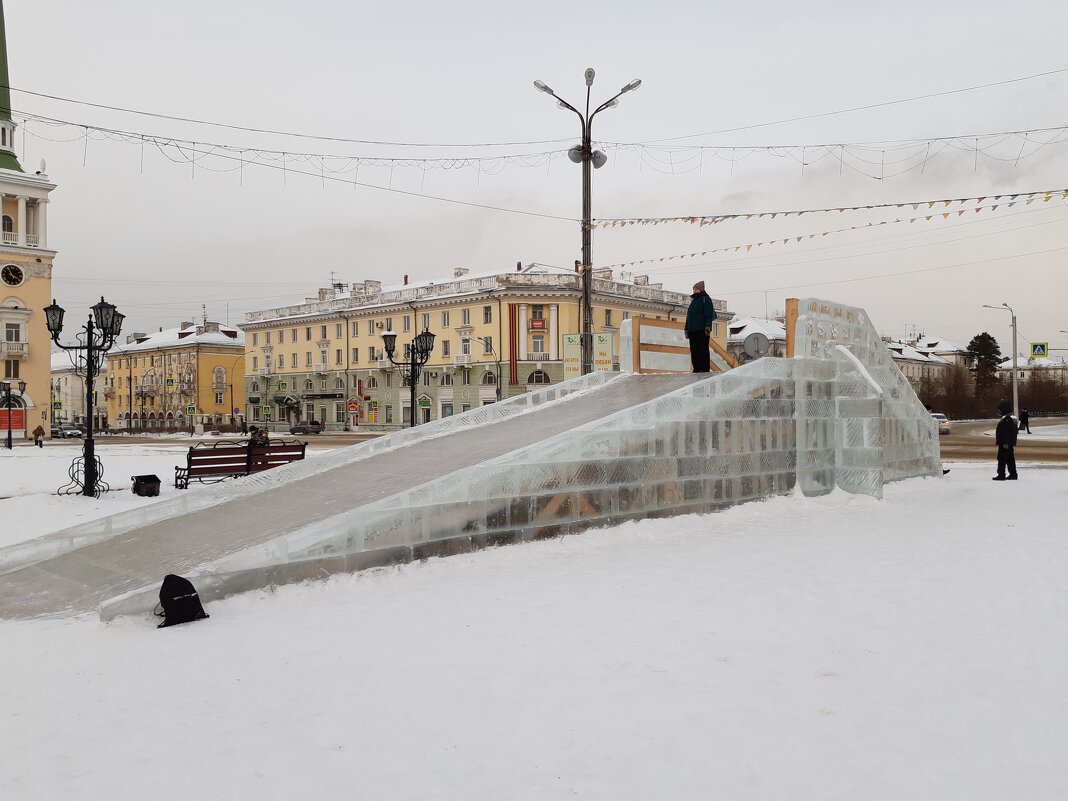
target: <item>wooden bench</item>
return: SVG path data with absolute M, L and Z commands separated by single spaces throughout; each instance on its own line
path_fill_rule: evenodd
M 297 441 L 271 440 L 266 445 L 250 446 L 249 441 L 228 441 L 212 443 L 200 443 L 189 448 L 186 467 L 175 466 L 175 488 L 187 489 L 191 480 L 196 480 L 202 483 L 213 483 L 230 478 L 248 475 L 304 459 L 306 443 Z

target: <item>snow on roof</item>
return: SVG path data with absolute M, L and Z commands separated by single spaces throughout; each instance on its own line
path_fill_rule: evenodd
M 1033 359 L 1020 353 L 1017 357 L 1017 369 L 1031 369 L 1035 368 L 1040 369 L 1068 369 L 1068 358 L 1061 356 L 1054 356 L 1042 359 Z M 1012 370 L 1012 357 L 1010 356 L 1000 362 L 997 369 L 1006 370 Z
M 911 361 L 916 361 L 931 364 L 950 364 L 949 361 L 931 352 L 924 352 L 906 343 L 900 341 L 892 340 L 885 344 L 891 352 L 893 358 Z
M 187 347 L 191 345 L 216 345 L 244 349 L 244 333 L 235 327 L 218 325 L 218 330 L 205 330 L 205 325 L 195 326 L 186 325 L 146 334 L 142 337 L 138 337 L 139 341 L 116 343 L 108 353 L 126 353 L 170 348 Z M 208 327 L 214 326 L 211 322 Z
M 943 338 L 935 336 L 924 336 L 917 340 L 915 344 L 916 349 L 924 352 L 943 353 L 953 352 L 966 353 L 967 347 L 956 342 Z
M 779 321 L 749 316 L 736 316 L 728 323 L 728 342 L 742 342 L 750 335 L 754 333 L 760 333 L 764 335 L 771 341 L 778 341 L 785 342 L 786 336 L 785 325 Z
M 76 352 L 70 353 L 66 351 L 59 351 L 51 353 L 51 371 L 55 372 L 73 369 L 72 356 L 77 359 Z

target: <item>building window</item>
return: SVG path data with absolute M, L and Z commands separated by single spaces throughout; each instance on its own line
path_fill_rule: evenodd
M 392 372 L 386 372 L 385 377 L 385 383 L 387 388 L 392 388 Z
M 291 354 L 291 368 L 298 368 L 298 354 L 295 352 Z
M 450 326 L 449 317 L 449 312 L 444 310 L 441 314 L 442 326 L 443 328 L 447 328 Z
M 463 308 L 461 311 L 461 317 L 462 325 L 466 326 L 470 325 L 470 308 Z
M 327 350 L 323 349 L 319 353 L 320 363 L 325 370 L 325 366 L 328 361 L 328 354 Z
M 393 423 L 393 409 L 392 405 L 384 405 L 384 423 L 389 424 Z
M 431 374 L 423 371 L 422 376 L 423 382 L 423 386 L 427 387 L 431 386 Z
M 320 380 L 320 390 L 323 391 L 327 390 L 327 379 L 324 378 Z M 321 416 L 325 417 L 325 414 Z
M 253 333 L 252 336 L 252 346 L 257 348 L 258 344 L 258 333 Z
M 540 304 L 533 304 L 530 308 L 532 320 L 540 320 L 544 319 L 544 306 Z
M 334 384 L 334 388 L 337 390 L 341 390 L 345 389 L 345 381 L 341 378 L 336 378 Z
M 2 228 L 3 232 L 9 233 L 13 233 L 13 219 L 7 215 L 3 215 L 2 222 Z M 3 130 L 6 136 L 6 129 Z
M 492 323 L 492 306 L 483 306 L 483 323 L 488 324 Z
M 320 339 L 323 340 L 327 339 L 327 325 L 320 325 Z
M 385 320 L 385 330 L 389 331 L 393 331 L 392 318 L 388 317 Z
M 340 339 L 343 335 L 343 331 L 342 324 L 338 323 L 335 327 L 335 337 Z
M 337 348 L 335 355 L 335 363 L 340 366 L 343 362 L 343 349 Z
M 252 358 L 252 369 L 257 371 L 258 367 L 258 357 L 254 356 Z
M 335 403 L 335 422 L 341 424 L 345 424 L 345 404 L 341 403 Z
M 20 360 L 5 360 L 4 375 L 5 378 L 12 378 L 16 379 L 20 377 L 19 372 Z
M 215 392 L 215 403 L 217 406 L 224 404 L 224 394 L 221 392 Z
M 261 422 L 261 410 L 259 406 L 254 406 L 252 410 L 253 414 L 253 422 Z
M 368 335 L 373 336 L 375 332 L 375 320 L 367 320 Z
M 493 344 L 491 336 L 487 336 L 482 338 L 483 349 L 484 347 L 483 353 L 486 355 L 493 355 Z
M 496 375 L 492 372 L 486 372 L 483 376 L 481 382 L 484 385 L 496 385 Z
M 8 342 L 20 342 L 21 338 L 20 334 L 21 330 L 21 325 L 18 323 L 5 323 L 5 340 Z
M 369 376 L 366 380 L 365 384 L 365 388 L 370 389 L 377 389 L 378 385 L 377 379 L 373 376 Z
M 359 363 L 359 347 L 352 347 L 352 363 Z
M 278 368 L 280 369 L 284 369 L 284 354 L 279 354 L 278 359 Z
M 442 418 L 449 417 L 453 415 L 453 403 L 443 403 L 441 406 L 441 414 Z
M 422 326 L 423 330 L 428 330 L 430 325 L 430 316 L 427 312 L 421 315 L 422 322 Z
M 352 336 L 356 337 L 359 336 L 359 321 L 352 321 Z
M 624 311 L 622 315 L 622 320 L 626 320 L 630 319 L 630 314 L 628 311 Z
M 534 335 L 532 338 L 532 352 L 536 354 L 541 354 L 545 352 L 544 347 L 544 337 L 540 335 Z
M 314 387 L 314 383 L 311 379 L 307 379 L 304 383 L 304 389 L 307 393 L 313 391 Z
M 405 315 L 402 319 L 402 328 L 404 332 L 409 332 L 411 329 L 411 319 L 409 315 Z
M 265 345 L 270 345 L 272 340 L 271 339 L 271 333 L 272 332 L 269 331 L 265 332 Z
M 440 386 L 453 386 L 453 378 L 452 374 L 448 373 L 443 373 L 440 382 Z
M 312 367 L 312 355 L 310 351 L 307 351 L 306 354 L 305 367 Z
M 605 309 L 604 314 L 604 327 L 612 327 L 613 323 L 613 315 L 611 309 Z
M 540 370 L 536 370 L 528 375 L 527 382 L 528 385 L 538 385 L 549 384 L 551 383 L 548 375 L 545 371 Z
M 462 369 L 462 385 L 467 386 L 471 384 L 471 369 Z
M 447 358 L 451 356 L 451 342 L 448 340 L 443 340 L 441 344 L 442 348 L 442 355 Z

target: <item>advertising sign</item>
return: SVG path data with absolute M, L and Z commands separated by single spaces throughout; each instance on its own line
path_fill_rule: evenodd
M 359 400 L 353 398 L 348 400 L 347 405 L 347 410 L 350 412 L 358 412 L 360 408 Z
M 562 338 L 563 378 L 565 380 L 581 376 L 581 334 L 564 334 Z
M 614 333 L 595 333 L 593 336 L 593 367 L 594 371 L 613 371 Z

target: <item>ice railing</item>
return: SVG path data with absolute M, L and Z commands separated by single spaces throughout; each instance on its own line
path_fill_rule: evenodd
M 242 497 L 272 489 L 290 482 L 315 476 L 378 454 L 470 428 L 493 424 L 536 409 L 544 405 L 572 398 L 619 378 L 619 373 L 597 372 L 521 394 L 500 402 L 474 408 L 466 412 L 414 427 L 401 430 L 319 456 L 221 484 L 196 488 L 178 497 L 85 523 L 26 542 L 0 548 L 0 574 L 80 548 L 100 542 L 138 528 Z
M 865 383 L 881 388 L 877 403 L 869 391 L 858 386 L 857 394 L 844 395 L 858 401 L 863 394 L 871 402 L 859 417 L 844 417 L 838 423 L 840 430 L 839 447 L 844 440 L 847 453 L 861 460 L 858 469 L 873 471 L 874 452 L 878 451 L 879 483 L 912 477 L 941 474 L 937 429 L 930 415 L 892 359 L 880 336 L 863 309 L 820 299 L 806 298 L 798 301 L 798 319 L 795 327 L 794 356 L 826 364 L 835 363 L 838 370 L 858 370 L 857 364 L 847 366 L 838 345 L 852 354 L 863 371 Z M 869 484 L 877 479 L 870 476 L 862 480 Z M 798 393 L 804 395 L 810 391 L 802 388 Z M 813 459 L 820 448 L 813 450 Z

